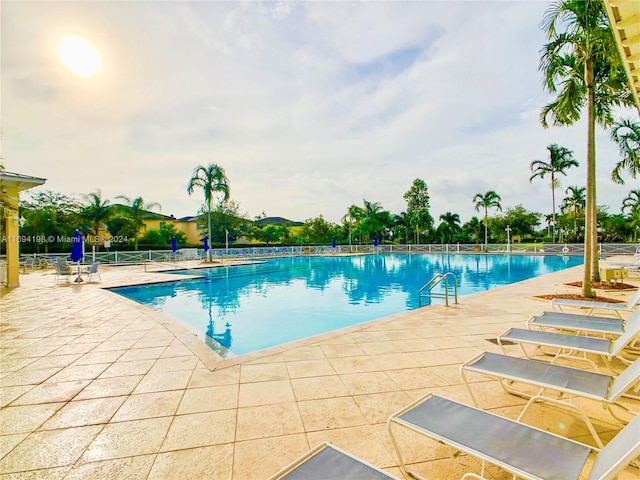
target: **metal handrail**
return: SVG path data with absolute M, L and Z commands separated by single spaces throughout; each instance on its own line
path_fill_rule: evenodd
M 432 298 L 445 298 L 445 306 L 449 306 L 449 277 L 453 277 L 454 295 L 454 303 L 458 305 L 458 294 L 457 277 L 451 272 L 447 272 L 444 274 L 437 274 L 418 290 L 419 298 L 419 306 L 422 307 L 422 298 L 424 297 L 429 299 L 429 305 Z M 445 290 L 444 294 L 431 292 L 433 289 L 443 281 L 445 282 Z M 427 293 L 423 294 L 425 289 L 428 289 Z

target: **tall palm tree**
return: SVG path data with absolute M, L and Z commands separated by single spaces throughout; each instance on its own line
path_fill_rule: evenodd
M 560 0 L 553 3 L 546 11 L 541 26 L 546 31 L 549 41 L 541 50 L 540 68 L 544 76 L 544 85 L 549 92 L 558 95 L 551 103 L 543 107 L 540 116 L 543 127 L 548 128 L 549 124 L 546 118 L 550 116 L 555 126 L 572 124 L 578 121 L 585 106 L 587 113 L 587 167 L 585 231 L 585 260 L 582 293 L 586 298 L 594 295 L 591 285 L 592 280 L 599 280 L 597 245 L 595 123 L 607 127 L 614 123 L 612 106 L 632 103 L 632 97 L 628 88 L 626 74 L 601 0 Z M 565 31 L 558 31 L 558 26 L 564 27 Z
M 559 182 L 556 176 L 558 174 L 566 175 L 565 170 L 573 166 L 578 166 L 579 164 L 573 157 L 573 152 L 556 144 L 552 144 L 547 146 L 549 153 L 549 161 L 535 160 L 530 163 L 530 168 L 533 173 L 530 178 L 530 182 L 537 177 L 543 179 L 548 173 L 551 178 L 552 202 L 552 219 L 553 223 L 552 234 L 553 241 L 555 242 L 556 230 L 556 220 L 555 189 L 559 186 Z
M 624 180 L 621 176 L 621 171 L 626 169 L 634 180 L 640 173 L 640 124 L 629 119 L 624 119 L 616 122 L 613 127 L 610 134 L 612 140 L 618 144 L 620 153 L 622 160 L 617 163 L 612 173 L 612 179 L 615 183 L 624 184 Z
M 109 200 L 103 200 L 101 196 L 101 190 L 97 189 L 96 191 L 83 196 L 83 199 L 88 203 L 82 210 L 80 215 L 90 223 L 94 234 L 97 237 L 99 233 L 100 226 L 106 222 L 111 214 L 111 210 L 109 204 Z
M 484 208 L 484 219 L 483 219 L 485 235 L 485 250 L 488 244 L 488 208 L 496 208 L 502 212 L 501 197 L 494 191 L 490 190 L 483 194 L 477 193 L 472 200 L 474 202 L 476 211 L 480 211 L 480 207 Z
M 159 211 L 161 208 L 160 204 L 156 202 L 145 203 L 142 197 L 138 197 L 132 200 L 129 196 L 122 195 L 115 197 L 126 201 L 128 207 L 125 211 L 131 227 L 134 238 L 134 250 L 138 251 L 138 235 L 141 230 L 146 227 L 144 221 L 144 219 L 148 217 L 148 211 L 157 208 Z
M 578 215 L 585 207 L 586 200 L 585 199 L 585 195 L 586 187 L 574 186 L 569 186 L 565 191 L 565 193 L 570 195 L 564 198 L 561 206 L 561 210 L 566 211 L 571 211 L 574 221 L 574 234 L 578 236 L 577 219 Z
M 194 169 L 193 174 L 188 184 L 187 189 L 189 196 L 195 191 L 196 187 L 202 188 L 204 195 L 207 213 L 209 242 L 212 238 L 212 222 L 211 217 L 214 199 L 218 193 L 223 194 L 222 202 L 228 201 L 230 194 L 229 182 L 224 169 L 216 164 L 210 164 L 206 166 L 199 165 Z M 208 253 L 208 259 L 211 260 L 211 251 L 209 248 Z

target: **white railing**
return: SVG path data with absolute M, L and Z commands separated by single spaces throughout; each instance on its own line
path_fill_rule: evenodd
M 252 258 L 261 258 L 308 255 L 369 254 L 387 253 L 408 254 L 529 254 L 574 255 L 579 256 L 584 254 L 584 247 L 583 243 L 573 244 L 551 244 L 547 243 L 533 244 L 468 244 L 458 243 L 454 244 L 383 244 L 376 246 L 370 244 L 362 245 L 339 245 L 334 248 L 330 245 L 308 246 L 297 245 L 293 246 L 235 248 L 212 249 L 210 252 L 212 260 Z M 203 260 L 207 258 L 202 248 L 187 248 L 173 252 L 169 250 L 121 251 L 96 252 L 87 250 L 83 261 L 118 264 L 142 264 L 146 262 L 174 262 L 188 260 Z M 633 255 L 640 249 L 640 244 L 632 243 L 601 243 L 597 246 L 602 257 L 624 254 Z M 48 263 L 53 264 L 59 259 L 65 259 L 69 256 L 68 252 L 59 254 L 33 254 L 34 257 L 46 259 Z

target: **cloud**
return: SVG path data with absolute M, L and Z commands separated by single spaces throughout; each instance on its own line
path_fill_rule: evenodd
M 106 197 L 124 194 L 162 203 L 164 213 L 183 216 L 195 213 L 203 200 L 186 194 L 186 184 L 195 165 L 213 162 L 224 166 L 230 179 L 232 196 L 251 217 L 262 211 L 300 221 L 320 214 L 337 223 L 350 205 L 374 200 L 396 214 L 406 208 L 402 195 L 417 177 L 428 183 L 434 219 L 448 210 L 459 214 L 464 222 L 474 215 L 472 196 L 490 189 L 501 194 L 505 207 L 521 204 L 531 211 L 550 211 L 550 190 L 544 182 L 529 182 L 529 162 L 545 156 L 548 143 L 557 143 L 573 150 L 577 159 L 584 164 L 586 137 L 584 121 L 570 128 L 541 129 L 538 111 L 551 97 L 542 90 L 538 61 L 545 34 L 537 27 L 547 4 L 538 2 L 60 2 L 4 2 L 3 6 L 3 154 L 8 169 L 48 178 L 46 188 L 64 192 L 102 190 Z M 69 33 L 87 36 L 103 53 L 104 71 L 94 79 L 79 79 L 64 70 L 55 59 L 55 43 Z M 598 133 L 598 203 L 609 203 L 615 211 L 631 187 L 613 185 L 608 177 L 619 155 L 605 132 Z M 584 165 L 562 179 L 563 185 L 584 184 Z

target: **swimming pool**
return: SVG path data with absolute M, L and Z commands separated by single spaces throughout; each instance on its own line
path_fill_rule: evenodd
M 112 291 L 146 305 L 180 321 L 205 338 L 211 347 L 226 357 L 252 352 L 419 307 L 418 290 L 437 273 L 452 272 L 457 278 L 460 297 L 582 264 L 582 257 L 501 255 L 378 254 L 340 257 L 296 257 L 271 259 L 249 265 L 193 270 L 183 273 L 204 275 L 205 278 L 139 286 L 116 288 Z M 443 283 L 433 291 L 444 291 Z

